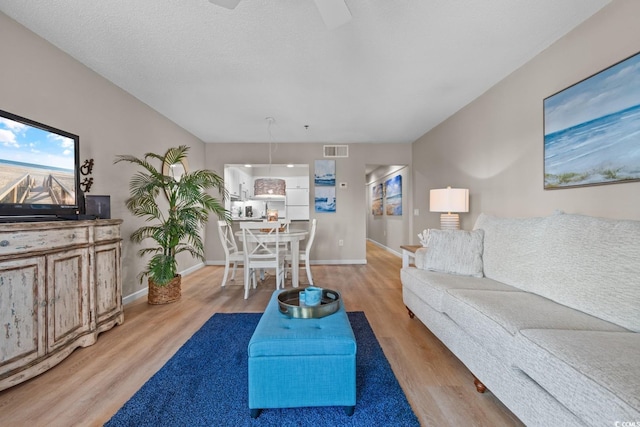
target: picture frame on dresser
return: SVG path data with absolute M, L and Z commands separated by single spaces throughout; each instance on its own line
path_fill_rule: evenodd
M 544 190 L 640 181 L 640 56 L 639 52 L 583 80 L 544 99 L 543 104 L 544 130 Z

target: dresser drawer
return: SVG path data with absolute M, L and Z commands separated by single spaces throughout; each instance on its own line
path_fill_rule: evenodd
M 89 231 L 87 227 L 74 227 L 55 229 L 48 229 L 38 230 L 35 226 L 36 230 L 29 230 L 25 229 L 0 232 L 0 255 L 18 254 L 32 251 L 51 250 L 60 247 L 65 247 L 73 245 L 88 244 L 89 240 Z
M 111 225 L 99 226 L 95 226 L 94 237 L 95 242 L 107 241 L 121 238 L 120 237 L 120 226 L 116 224 Z

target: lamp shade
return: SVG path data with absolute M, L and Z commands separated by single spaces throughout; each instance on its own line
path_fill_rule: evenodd
M 469 190 L 467 189 L 453 188 L 449 187 L 444 189 L 434 189 L 430 190 L 430 212 L 445 212 L 449 213 L 454 212 L 469 212 Z
M 284 197 L 286 194 L 286 184 L 285 180 L 281 179 L 271 178 L 259 178 L 254 181 L 254 197 L 260 197 L 264 198 L 275 197 Z

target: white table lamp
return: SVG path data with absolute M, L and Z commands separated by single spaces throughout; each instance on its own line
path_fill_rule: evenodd
M 451 229 L 455 230 L 460 229 L 459 217 L 458 212 L 469 212 L 469 190 L 456 188 L 447 187 L 446 189 L 434 189 L 430 190 L 430 212 L 442 212 L 440 219 L 440 226 L 442 230 Z

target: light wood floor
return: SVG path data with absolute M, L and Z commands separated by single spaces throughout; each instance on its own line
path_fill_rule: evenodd
M 236 282 L 229 282 L 226 288 L 220 288 L 223 267 L 206 267 L 184 278 L 182 301 L 167 306 L 149 306 L 145 297 L 125 306 L 125 323 L 101 334 L 96 345 L 74 351 L 66 360 L 42 375 L 0 393 L 0 426 L 101 426 L 154 374 L 201 325 L 216 312 L 262 312 L 274 288 L 273 281 L 267 281 L 251 292 L 248 300 L 243 300 L 242 275 L 240 269 Z M 410 319 L 403 304 L 399 276 L 401 259 L 369 242 L 367 248 L 367 265 L 312 266 L 316 285 L 341 291 L 347 311 L 364 311 L 414 411 L 424 426 L 516 426 L 523 425 L 489 392 L 481 395 L 475 391 L 472 374 L 430 332 L 418 319 Z

